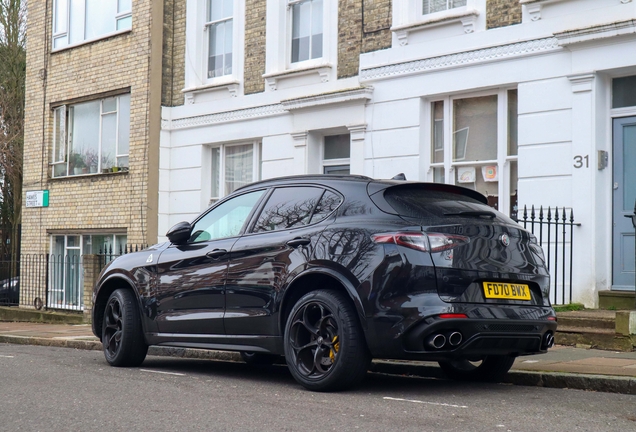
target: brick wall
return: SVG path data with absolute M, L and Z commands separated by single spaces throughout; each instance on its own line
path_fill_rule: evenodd
M 518 0 L 487 0 L 487 28 L 490 29 L 512 25 L 521 23 L 522 17 L 522 8 Z
M 245 18 L 244 77 L 244 93 L 247 94 L 259 93 L 264 91 L 264 80 L 262 76 L 265 72 L 266 20 L 266 0 L 246 0 L 245 8 L 246 12 Z
M 185 68 L 185 41 L 186 19 L 186 0 L 165 0 L 164 9 L 163 36 L 162 65 L 162 106 L 172 106 L 183 105 L 184 101 L 184 95 L 180 92 L 184 88 Z
M 338 78 L 344 78 L 357 75 L 359 67 L 359 54 L 374 51 L 391 47 L 391 35 L 390 28 L 392 18 L 391 14 L 392 8 L 391 0 L 339 0 L 338 19 Z
M 51 54 L 51 3 L 44 0 L 30 0 L 28 17 L 26 98 L 25 121 L 24 191 L 48 189 L 50 193 L 49 208 L 22 208 L 22 253 L 49 253 L 49 232 L 117 229 L 127 233 L 130 243 L 152 243 L 156 241 L 158 175 L 154 166 L 158 165 L 158 133 L 161 86 L 161 51 L 152 50 L 153 45 L 161 48 L 161 23 L 163 15 L 162 3 L 149 0 L 140 0 L 133 3 L 133 26 L 132 31 L 60 51 Z M 94 96 L 107 92 L 130 89 L 131 100 L 129 172 L 52 179 L 49 165 L 52 140 L 52 104 Z

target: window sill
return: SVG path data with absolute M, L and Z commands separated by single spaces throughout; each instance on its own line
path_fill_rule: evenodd
M 278 85 L 278 81 L 288 78 L 299 76 L 316 74 L 320 76 L 321 82 L 329 82 L 331 73 L 333 66 L 329 63 L 322 63 L 305 67 L 300 67 L 279 72 L 268 73 L 263 75 L 267 85 L 270 90 L 276 90 Z
M 454 22 L 461 22 L 464 28 L 464 33 L 473 33 L 475 30 L 476 22 L 480 12 L 476 9 L 465 7 L 424 15 L 425 18 L 405 25 L 395 26 L 391 27 L 391 31 L 395 33 L 401 46 L 407 46 L 409 33 L 420 30 Z
M 541 20 L 542 6 L 551 3 L 559 2 L 563 0 L 520 0 L 519 2 L 521 6 L 525 8 L 531 21 L 537 21 Z
M 200 92 L 222 90 L 227 89 L 232 97 L 238 96 L 238 92 L 240 81 L 235 76 L 229 75 L 228 76 L 220 77 L 208 83 L 197 86 L 185 87 L 181 92 L 186 95 L 186 100 L 194 102 L 194 95 Z
M 89 178 L 104 177 L 122 175 L 127 175 L 129 172 L 129 170 L 120 170 L 116 172 L 111 172 L 101 173 L 103 172 L 95 173 L 85 173 L 73 175 L 66 176 L 52 177 L 49 178 L 50 181 L 61 181 L 77 179 L 84 179 Z
M 51 54 L 57 53 L 76 48 L 81 46 L 90 44 L 110 38 L 133 32 L 132 29 L 125 29 L 127 30 L 122 30 L 106 34 L 89 40 L 85 40 L 80 42 L 69 45 L 63 47 L 51 49 Z

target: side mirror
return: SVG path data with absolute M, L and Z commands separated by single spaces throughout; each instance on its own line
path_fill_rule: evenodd
M 190 235 L 192 228 L 191 224 L 187 221 L 183 221 L 178 223 L 168 230 L 166 235 L 171 243 L 177 245 L 185 244 L 190 237 Z

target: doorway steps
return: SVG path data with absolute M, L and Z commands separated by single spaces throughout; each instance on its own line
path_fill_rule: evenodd
M 617 351 L 632 351 L 636 350 L 636 335 L 622 334 L 617 329 L 617 312 L 612 310 L 598 310 L 589 310 L 562 312 L 557 312 L 558 324 L 557 331 L 555 335 L 555 343 L 559 345 L 565 345 L 581 347 Z

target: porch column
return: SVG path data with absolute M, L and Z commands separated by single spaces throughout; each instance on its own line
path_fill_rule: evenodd
M 573 271 L 576 276 L 573 280 L 577 283 L 573 286 L 572 301 L 597 306 L 596 268 L 596 261 L 602 259 L 599 252 L 595 229 L 597 213 L 595 188 L 596 172 L 596 138 L 595 77 L 595 73 L 585 73 L 568 76 L 572 90 L 572 152 L 570 162 L 572 177 L 572 206 L 577 222 L 581 223 L 581 227 L 573 227 L 576 247 L 573 251 Z

